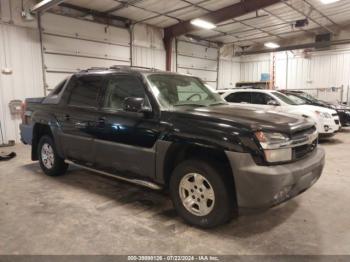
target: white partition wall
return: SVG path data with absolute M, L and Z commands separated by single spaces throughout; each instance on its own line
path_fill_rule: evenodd
M 192 42 L 187 41 L 182 39 L 178 39 L 176 44 L 177 48 L 177 55 L 176 59 L 177 63 L 176 67 L 178 72 L 193 75 L 199 77 L 210 85 L 214 88 L 217 88 L 218 76 L 218 54 L 219 56 L 218 48 L 208 45 L 200 43 Z
M 77 71 L 92 67 L 106 67 L 114 65 L 131 65 L 130 50 L 130 35 L 127 29 L 110 26 L 87 21 L 48 13 L 44 13 L 41 23 L 42 27 L 43 54 L 45 81 L 45 86 L 48 91 L 52 89 L 60 80 Z
M 41 57 L 39 35 L 38 31 L 32 28 L 28 28 L 5 24 L 0 23 L 0 110 L 0 120 L 4 141 L 13 140 L 19 142 L 20 138 L 19 129 L 19 125 L 21 122 L 21 118 L 19 114 L 10 114 L 9 102 L 12 100 L 23 100 L 28 97 L 40 97 L 44 95 L 43 84 Z M 6 69 L 8 73 L 2 71 Z M 2 142 L 0 137 L 0 144 Z

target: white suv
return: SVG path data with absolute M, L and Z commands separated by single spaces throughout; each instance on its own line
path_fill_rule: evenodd
M 222 96 L 227 102 L 235 104 L 239 103 L 241 105 L 252 105 L 264 109 L 277 111 L 295 114 L 309 117 L 310 118 L 315 121 L 318 133 L 322 136 L 333 136 L 341 127 L 338 115 L 335 110 L 317 106 L 303 104 L 299 104 L 292 100 L 284 94 L 274 90 L 246 89 L 233 89 L 231 90 L 227 90 Z

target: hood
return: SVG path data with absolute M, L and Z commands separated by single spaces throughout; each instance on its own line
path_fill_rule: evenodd
M 189 117 L 196 119 L 205 117 L 206 121 L 221 122 L 225 124 L 238 125 L 246 126 L 254 131 L 259 130 L 270 130 L 278 132 L 288 133 L 289 134 L 301 130 L 309 128 L 315 124 L 306 118 L 299 116 L 286 113 L 282 113 L 270 110 L 266 110 L 252 106 L 243 105 L 217 105 L 219 106 L 199 107 L 194 108 L 192 107 L 177 107 L 175 112 L 185 114 Z
M 324 107 L 313 105 L 297 105 L 299 106 L 295 106 L 291 107 L 291 112 L 295 112 L 308 114 L 311 113 L 315 113 L 315 111 L 318 111 L 324 113 L 334 114 L 338 113 L 334 110 L 326 107 Z

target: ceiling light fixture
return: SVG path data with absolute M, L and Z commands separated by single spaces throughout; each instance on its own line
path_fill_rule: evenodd
M 191 24 L 196 26 L 199 27 L 206 29 L 212 29 L 216 27 L 217 26 L 212 23 L 198 18 L 196 19 L 191 20 Z
M 270 42 L 268 42 L 264 44 L 264 46 L 271 49 L 275 49 L 280 47 L 280 45 L 276 43 Z
M 319 0 L 324 4 L 329 4 L 334 3 L 339 1 L 341 0 Z

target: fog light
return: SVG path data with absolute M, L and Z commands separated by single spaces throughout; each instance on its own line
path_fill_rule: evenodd
M 291 191 L 292 187 L 293 186 L 287 186 L 285 187 L 274 195 L 273 200 L 273 201 L 275 204 L 280 203 L 289 198 L 290 197 L 289 192 Z
M 290 148 L 286 148 L 282 149 L 278 149 L 268 150 L 264 150 L 266 161 L 273 163 L 274 162 L 278 162 L 291 161 L 292 159 L 292 149 Z

